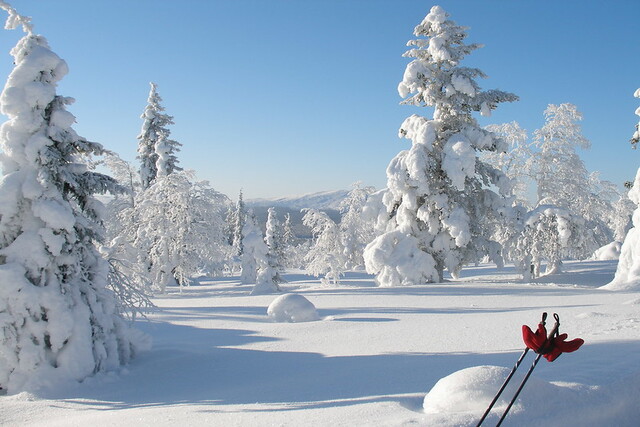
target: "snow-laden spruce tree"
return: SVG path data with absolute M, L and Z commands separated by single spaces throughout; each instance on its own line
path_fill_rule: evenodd
M 290 213 L 286 212 L 285 215 L 285 220 L 282 226 L 283 231 L 282 234 L 282 240 L 284 247 L 285 260 L 284 265 L 285 268 L 302 268 L 304 262 L 300 239 L 295 234 Z
M 322 274 L 324 275 L 322 282 L 326 284 L 338 284 L 342 275 L 344 274 L 348 260 L 342 243 L 340 229 L 338 225 L 329 217 L 327 213 L 314 209 L 304 209 L 303 224 L 311 229 L 313 240 L 312 246 L 305 257 L 307 263 L 306 270 L 311 274 L 317 277 Z
M 276 293 L 281 291 L 279 284 L 285 281 L 280 277 L 280 271 L 283 267 L 279 262 L 280 237 L 279 230 L 279 225 L 274 208 L 268 209 L 268 217 L 266 227 L 266 233 L 263 246 L 257 242 L 251 243 L 251 249 L 252 255 L 257 263 L 258 269 L 254 287 L 251 292 L 251 295 L 255 295 Z
M 501 196 L 509 193 L 508 179 L 499 170 L 478 159 L 478 151 L 506 150 L 506 144 L 490 132 L 481 129 L 472 115 L 474 111 L 487 116 L 501 102 L 518 100 L 515 95 L 497 90 L 482 91 L 474 79 L 487 77 L 479 69 L 460 66 L 461 59 L 480 46 L 476 44 L 465 45 L 466 29 L 455 24 L 440 6 L 434 6 L 413 34 L 421 38 L 407 43 L 412 47 L 404 56 L 415 58 L 407 67 L 398 90 L 405 104 L 434 107 L 432 120 L 414 114 L 405 120 L 399 131 L 400 136 L 411 140 L 413 147 L 399 153 L 387 168 L 388 190 L 383 199 L 389 220 L 383 233 L 367 246 L 364 257 L 368 271 L 377 275 L 378 283 L 385 286 L 417 284 L 442 281 L 445 267 L 455 276 L 463 265 L 489 253 L 494 259 L 500 254 L 488 236 L 493 232 L 484 224 L 499 222 L 500 210 L 504 204 Z M 491 188 L 498 188 L 501 195 L 496 194 Z
M 283 240 L 282 228 L 274 208 L 268 208 L 268 215 L 266 224 L 265 239 L 268 249 L 267 260 L 273 275 L 272 280 L 274 284 L 278 284 L 284 282 L 280 274 L 284 271 L 285 250 Z
M 135 348 L 129 326 L 117 312 L 115 296 L 107 288 L 108 265 L 98 252 L 94 244 L 102 238 L 101 205 L 92 194 L 119 190 L 113 178 L 88 170 L 85 158 L 105 152 L 101 145 L 82 138 L 71 128 L 76 118 L 65 109 L 74 99 L 56 95 L 57 84 L 68 72 L 67 64 L 50 49 L 44 37 L 34 34 L 29 19 L 21 16 L 5 2 L 0 2 L 0 7 L 10 13 L 6 28 L 12 29 L 21 24 L 26 34 L 11 51 L 15 65 L 0 97 L 0 109 L 9 119 L 0 130 L 2 178 L 0 182 L 0 388 L 11 393 L 32 389 L 64 379 L 80 380 L 97 372 L 116 368 L 130 360 Z
M 375 231 L 374 222 L 363 215 L 363 210 L 367 202 L 369 196 L 375 192 L 375 187 L 364 187 L 359 183 L 355 183 L 345 199 L 341 201 L 340 206 L 341 218 L 339 226 L 340 234 L 340 239 L 346 261 L 345 268 L 350 269 L 361 268 L 364 264 L 363 252 L 366 245 L 373 240 Z
M 242 256 L 243 252 L 243 230 L 247 214 L 242 192 L 241 190 L 234 210 L 231 211 L 230 221 L 231 235 L 231 243 L 234 256 Z
M 157 92 L 157 85 L 151 81 L 151 87 L 148 99 L 148 103 L 141 116 L 143 123 L 141 131 L 137 138 L 139 140 L 138 145 L 138 158 L 141 164 L 140 169 L 140 177 L 143 188 L 148 188 L 155 179 L 158 174 L 157 164 L 159 153 L 163 154 L 165 158 L 162 164 L 164 168 L 164 173 L 168 175 L 175 171 L 182 170 L 177 166 L 178 160 L 176 154 L 181 144 L 174 140 L 170 139 L 170 134 L 169 125 L 174 124 L 173 117 L 163 112 L 166 109 L 161 105 L 162 99 Z
M 633 185 L 629 193 L 629 197 L 637 206 L 633 214 L 633 227 L 628 232 L 623 243 L 617 268 L 613 281 L 603 287 L 606 289 L 615 290 L 636 290 L 640 289 L 640 169 L 639 167 Z M 639 122 L 631 140 L 632 146 L 635 148 L 640 139 L 640 122 Z M 635 91 L 634 96 L 640 98 L 640 88 Z M 636 111 L 636 115 L 640 116 L 640 106 Z
M 242 230 L 242 237 L 244 250 L 241 256 L 241 268 L 242 266 L 240 281 L 244 284 L 255 284 L 257 279 L 258 269 L 261 264 L 266 264 L 266 257 L 268 250 L 260 228 L 257 224 L 257 222 L 252 210 L 248 210 Z

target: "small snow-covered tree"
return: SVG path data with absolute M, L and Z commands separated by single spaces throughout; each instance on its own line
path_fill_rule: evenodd
M 311 247 L 305 258 L 307 262 L 307 271 L 311 274 L 317 277 L 324 273 L 323 283 L 328 283 L 337 284 L 344 273 L 348 259 L 345 254 L 344 248 L 342 245 L 340 231 L 338 226 L 326 213 L 315 209 L 304 209 L 303 224 L 311 229 L 313 237 L 313 242 Z
M 138 158 L 141 164 L 140 169 L 140 177 L 143 188 L 148 188 L 155 179 L 158 174 L 158 164 L 159 152 L 162 157 L 160 165 L 163 169 L 164 174 L 170 174 L 183 169 L 177 166 L 178 160 L 175 154 L 178 151 L 181 144 L 174 140 L 170 139 L 170 131 L 167 126 L 174 124 L 173 117 L 164 113 L 165 109 L 161 104 L 162 99 L 157 92 L 157 84 L 150 82 L 151 87 L 148 99 L 148 103 L 141 116 L 143 123 L 141 131 L 137 138 L 139 140 L 138 147 Z
M 264 246 L 256 242 L 252 244 L 252 254 L 258 265 L 257 276 L 255 281 L 255 285 L 251 292 L 251 295 L 267 294 L 281 292 L 279 285 L 283 281 L 279 273 L 281 266 L 278 262 L 278 252 L 279 238 L 278 232 L 279 224 L 275 216 L 275 210 L 271 207 L 268 212 L 268 218 L 266 228 L 266 235 L 264 239 Z
M 273 275 L 272 280 L 275 284 L 283 283 L 284 281 L 280 275 L 284 270 L 285 249 L 283 242 L 282 228 L 280 222 L 278 221 L 276 212 L 274 208 L 269 208 L 265 235 L 265 243 L 267 244 L 268 250 L 267 258 L 270 269 Z
M 404 56 L 416 58 L 406 67 L 403 79 L 398 88 L 404 104 L 434 107 L 433 120 L 414 115 L 404 121 L 398 134 L 413 141 L 411 148 L 401 152 L 394 158 L 387 169 L 388 189 L 383 199 L 388 219 L 385 231 L 366 247 L 365 256 L 367 271 L 375 274 L 379 284 L 387 286 L 442 281 L 445 267 L 455 276 L 465 264 L 476 260 L 484 254 L 497 255 L 490 238 L 492 231 L 484 224 L 498 222 L 504 204 L 502 197 L 509 193 L 508 177 L 477 157 L 480 151 L 506 150 L 506 144 L 492 133 L 481 129 L 472 115 L 474 111 L 487 116 L 501 102 L 518 100 L 515 95 L 497 90 L 482 91 L 474 79 L 485 76 L 480 69 L 459 66 L 462 59 L 480 46 L 476 44 L 465 45 L 466 29 L 455 24 L 440 6 L 435 6 L 413 33 L 422 38 L 408 42 L 411 49 Z M 498 187 L 500 195 L 493 192 Z
M 258 269 L 261 264 L 266 264 L 266 256 L 268 249 L 261 232 L 260 228 L 257 224 L 253 211 L 249 211 L 246 216 L 242 231 L 244 246 L 244 250 L 241 256 L 241 283 L 246 284 L 256 284 Z
M 234 256 L 241 256 L 243 253 L 243 230 L 247 214 L 242 192 L 241 190 L 234 210 L 231 211 L 231 243 L 233 250 Z
M 101 145 L 82 138 L 71 128 L 76 118 L 65 109 L 74 99 L 56 95 L 57 84 L 68 72 L 67 64 L 50 49 L 45 38 L 34 33 L 28 18 L 22 17 L 7 3 L 0 1 L 0 7 L 10 14 L 6 27 L 12 29 L 21 24 L 26 34 L 11 51 L 15 65 L 0 97 L 0 109 L 9 119 L 0 130 L 2 178 L 0 182 L 0 388 L 11 393 L 31 389 L 63 379 L 81 380 L 97 372 L 113 369 L 127 362 L 136 350 L 130 328 L 118 312 L 116 297 L 107 287 L 108 265 L 94 246 L 102 239 L 101 203 L 94 198 L 94 193 L 117 192 L 121 190 L 112 178 L 89 170 L 85 158 L 105 152 Z
M 303 259 L 304 257 L 302 253 L 300 240 L 294 232 L 290 213 L 285 213 L 285 220 L 283 224 L 283 235 L 282 239 L 284 247 L 285 261 L 285 268 L 301 268 L 304 262 Z
M 372 241 L 374 237 L 374 222 L 369 220 L 363 214 L 363 210 L 369 196 L 375 191 L 374 187 L 362 187 L 361 183 L 355 183 L 345 199 L 340 204 L 341 218 L 339 226 L 340 234 L 340 238 L 346 260 L 345 269 L 353 269 L 364 265 L 364 259 L 363 254 L 365 246 Z

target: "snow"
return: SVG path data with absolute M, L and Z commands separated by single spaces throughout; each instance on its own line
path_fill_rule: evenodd
M 620 254 L 622 244 L 618 241 L 614 241 L 596 250 L 593 255 L 591 259 L 598 260 L 619 260 Z
M 614 276 L 616 261 L 566 262 L 566 274 L 545 277 L 531 284 L 519 282 L 512 267 L 499 272 L 490 264 L 462 270 L 461 278 L 448 283 L 390 288 L 375 287 L 371 277 L 362 273 L 348 273 L 340 286 L 322 286 L 316 278 L 292 272 L 284 276 L 283 291 L 312 300 L 322 321 L 297 323 L 271 322 L 266 311 L 274 295 L 249 296 L 253 285 L 241 285 L 238 278 L 208 280 L 155 298 L 158 309 L 137 325 L 154 339 L 153 350 L 140 355 L 118 373 L 103 373 L 76 384 L 0 397 L 0 425 L 24 426 L 145 425 L 164 426 L 175 425 L 390 426 L 452 426 L 475 425 L 497 388 L 522 352 L 521 325 L 536 326 L 543 311 L 559 313 L 562 322 L 560 332 L 585 339 L 585 345 L 575 353 L 565 354 L 552 363 L 541 360 L 504 425 L 533 426 L 546 425 L 635 426 L 640 413 L 640 299 L 637 292 L 598 290 Z M 505 401 L 501 400 L 484 424 L 495 425 Z M 518 382 L 534 358 L 530 353 L 512 381 Z M 507 400 L 512 389 L 508 388 L 503 397 Z M 464 401 L 469 395 L 478 401 Z
M 267 314 L 269 318 L 276 322 L 289 322 L 293 323 L 315 321 L 320 319 L 320 318 L 314 305 L 302 295 L 289 293 L 277 297 L 269 306 L 267 310 Z
M 632 188 L 629 192 L 629 197 L 637 206 L 632 218 L 633 226 L 628 232 L 621 248 L 618 267 L 614 279 L 611 283 L 607 284 L 605 288 L 612 290 L 636 290 L 640 289 L 640 168 L 639 168 Z

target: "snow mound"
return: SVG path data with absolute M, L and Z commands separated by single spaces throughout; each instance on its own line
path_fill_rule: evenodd
M 618 260 L 620 256 L 620 252 L 622 244 L 622 242 L 614 241 L 596 250 L 592 256 L 592 260 L 602 260 L 600 261 L 609 260 Z
M 508 415 L 509 425 L 529 426 L 550 425 L 571 425 L 594 426 L 606 425 L 627 426 L 636 426 L 640 410 L 636 397 L 640 391 L 640 371 L 606 386 L 589 386 L 572 383 L 551 383 L 531 376 Z M 439 380 L 424 398 L 423 408 L 431 425 L 455 426 L 464 425 L 474 425 L 480 418 L 510 372 L 510 368 L 491 366 L 477 366 L 461 370 Z M 493 425 L 503 413 L 524 375 L 519 369 L 496 403 L 487 420 L 486 425 Z
M 267 314 L 270 319 L 276 322 L 289 322 L 294 323 L 301 322 L 316 321 L 320 319 L 315 307 L 311 302 L 301 295 L 288 293 L 280 296 L 273 301 L 269 306 L 267 310 Z
M 474 412 L 481 415 L 487 407 L 509 372 L 508 368 L 493 366 L 480 366 L 463 369 L 439 380 L 424 398 L 423 408 L 426 413 Z
M 431 414 L 472 413 L 477 414 L 478 418 L 482 415 L 512 369 L 495 366 L 477 366 L 461 370 L 439 380 L 424 398 L 423 407 L 425 413 Z M 549 390 L 557 387 L 532 377 L 527 381 L 526 388 L 528 400 L 534 399 L 538 396 L 548 394 Z M 508 404 L 523 376 L 515 375 L 494 406 L 494 410 L 503 411 Z M 517 403 L 511 410 L 515 412 L 521 410 L 521 403 Z M 518 402 L 523 401 L 521 396 Z

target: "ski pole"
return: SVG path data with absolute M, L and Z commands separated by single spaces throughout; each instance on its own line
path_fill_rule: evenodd
M 512 378 L 518 368 L 522 362 L 529 350 L 527 346 L 515 364 L 510 373 L 505 380 L 483 415 L 476 426 L 476 427 L 480 427 L 488 415 L 502 393 Z
M 559 326 L 559 316 L 554 312 L 554 317 L 556 321 L 554 327 L 548 336 L 544 343 L 538 351 L 538 354 L 533 363 L 521 383 L 515 394 L 504 412 L 499 421 L 496 425 L 496 427 L 500 426 L 506 417 L 511 408 L 517 399 L 524 386 L 535 368 L 541 357 L 543 353 L 547 352 L 549 344 L 552 342 L 553 337 L 557 334 Z
M 515 364 L 510 373 L 505 380 L 483 415 L 476 426 L 476 427 L 480 427 L 488 415 L 502 393 L 510 381 L 524 359 L 529 350 L 527 346 Z M 547 313 L 545 311 L 542 315 L 541 324 L 544 325 L 546 324 Z

